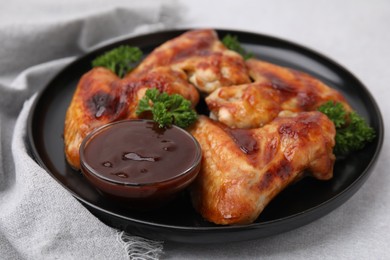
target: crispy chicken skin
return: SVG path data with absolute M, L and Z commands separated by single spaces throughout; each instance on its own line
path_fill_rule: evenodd
M 249 83 L 250 79 L 244 60 L 239 54 L 226 48 L 218 38 L 217 33 L 213 30 L 194 30 L 185 33 L 173 39 L 166 42 L 154 50 L 131 74 L 136 76 L 145 73 L 152 68 L 166 66 L 181 70 L 187 74 L 190 82 L 202 92 L 209 93 L 222 86 L 228 86 Z
M 309 75 L 302 72 L 254 59 L 251 59 L 246 62 L 251 77 L 254 81 L 253 83 L 222 88 L 217 89 L 206 98 L 206 102 L 213 115 L 220 121 L 232 127 L 243 128 L 253 128 L 263 126 L 272 120 L 278 115 L 280 111 L 286 110 L 295 112 L 316 110 L 321 105 L 326 102 L 331 100 L 341 102 L 348 111 L 351 109 L 343 96 L 337 91 L 327 86 L 319 80 Z
M 291 183 L 300 178 L 305 171 L 310 172 L 316 179 L 327 180 L 332 177 L 335 157 L 332 152 L 334 144 L 335 129 L 333 124 L 326 116 L 318 111 L 297 113 L 283 112 L 271 122 L 262 128 L 252 129 L 232 129 L 207 117 L 201 116 L 196 124 L 190 131 L 200 143 L 203 153 L 203 159 L 201 171 L 191 188 L 191 195 L 195 209 L 208 221 L 223 225 L 230 224 L 245 224 L 252 223 L 259 215 L 267 204 L 281 191 Z
M 79 148 L 82 141 L 86 136 L 95 129 L 105 124 L 124 119 L 137 118 L 136 109 L 139 101 L 144 95 L 148 88 L 156 88 L 163 92 L 166 92 L 170 94 L 177 93 L 190 100 L 194 107 L 199 102 L 199 95 L 195 87 L 188 83 L 186 75 L 181 71 L 176 71 L 167 67 L 160 67 L 151 70 L 139 77 L 129 77 L 122 80 L 109 70 L 104 68 L 95 68 L 85 74 L 79 82 L 69 107 L 66 114 L 64 130 L 64 139 L 66 159 L 73 168 L 80 169 L 79 152 Z

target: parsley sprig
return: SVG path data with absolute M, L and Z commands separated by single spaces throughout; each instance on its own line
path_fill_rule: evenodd
M 346 155 L 353 151 L 356 151 L 362 149 L 366 143 L 371 142 L 375 137 L 375 133 L 374 129 L 370 127 L 364 119 L 358 114 L 355 111 L 349 112 L 346 111 L 341 103 L 330 101 L 320 106 L 318 110 L 328 116 L 328 117 L 334 124 L 336 128 L 336 135 L 335 140 L 336 144 L 334 149 L 335 155 Z
M 134 47 L 126 45 L 123 45 L 111 50 L 98 57 L 92 61 L 92 67 L 104 67 L 112 71 L 122 78 L 131 70 L 133 69 L 135 65 L 142 57 L 143 53 L 138 47 Z
M 228 34 L 222 39 L 222 43 L 229 49 L 234 51 L 238 53 L 246 60 L 253 57 L 253 54 L 251 53 L 247 53 L 245 49 L 243 48 L 238 40 L 238 38 L 236 35 L 232 35 Z
M 153 88 L 147 90 L 144 97 L 140 100 L 135 114 L 139 115 L 144 112 L 151 112 L 153 116 L 153 120 L 157 122 L 160 128 L 166 127 L 174 124 L 182 128 L 186 128 L 196 121 L 197 117 L 197 113 L 191 106 L 191 102 L 182 96 L 178 94 L 174 94 L 170 95 L 165 92 L 160 92 L 157 88 Z

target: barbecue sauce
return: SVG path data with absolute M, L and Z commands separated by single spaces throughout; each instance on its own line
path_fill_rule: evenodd
M 196 157 L 197 149 L 196 145 L 192 139 L 180 129 L 175 127 L 165 128 L 159 128 L 157 123 L 147 120 L 132 120 L 130 124 L 126 123 L 121 123 L 115 124 L 98 133 L 95 137 L 91 139 L 85 147 L 84 156 L 84 160 L 93 170 L 97 176 L 110 181 L 123 184 L 144 184 L 160 182 L 171 179 L 181 174 L 189 169 L 194 163 Z

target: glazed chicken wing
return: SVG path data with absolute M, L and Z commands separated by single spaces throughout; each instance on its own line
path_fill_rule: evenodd
M 131 74 L 136 76 L 145 73 L 152 68 L 161 67 L 163 66 L 181 70 L 186 73 L 190 82 L 202 92 L 209 93 L 221 86 L 228 86 L 249 83 L 250 79 L 243 58 L 237 53 L 228 49 L 220 42 L 216 33 L 214 30 L 193 30 L 185 33 L 163 44 L 154 50 Z
M 96 68 L 83 75 L 78 85 L 66 114 L 65 120 L 64 133 L 65 156 L 70 165 L 76 169 L 80 169 L 79 154 L 79 148 L 82 141 L 86 135 L 96 128 L 110 122 L 126 117 L 127 104 L 128 100 L 125 92 L 120 84 L 115 84 L 119 79 L 116 75 L 109 70 L 102 68 Z
M 304 172 L 308 170 L 315 178 L 326 180 L 332 177 L 335 157 L 332 152 L 334 144 L 335 129 L 333 124 L 326 116 L 318 111 L 297 113 L 283 112 L 274 120 L 262 128 L 254 129 L 232 129 L 207 117 L 201 116 L 191 132 L 200 143 L 203 153 L 203 158 L 201 171 L 191 188 L 191 195 L 194 207 L 206 220 L 219 224 L 247 224 L 253 222 L 259 215 L 267 204 L 288 185 L 301 177 Z
M 219 88 L 213 92 L 206 98 L 206 102 L 213 115 L 220 121 L 232 127 L 243 128 L 251 128 L 260 127 L 266 124 L 272 120 L 278 115 L 280 111 L 286 110 L 295 112 L 304 111 L 311 111 L 315 110 L 324 103 L 331 100 L 342 103 L 348 112 L 352 110 L 340 92 L 327 86 L 319 80 L 305 73 L 254 59 L 247 60 L 249 73 L 254 82 L 249 84 L 233 86 L 226 88 Z
M 82 141 L 89 133 L 98 127 L 108 123 L 124 119 L 137 118 L 136 111 L 139 101 L 144 95 L 148 88 L 156 88 L 162 92 L 166 92 L 170 94 L 176 93 L 191 101 L 194 107 L 199 99 L 199 95 L 196 89 L 192 85 L 188 83 L 186 74 L 181 71 L 177 71 L 167 67 L 160 67 L 151 70 L 139 77 L 129 77 L 122 80 L 109 70 L 104 68 L 95 68 L 83 75 L 77 87 L 70 105 L 67 111 L 65 120 L 64 135 L 65 152 L 66 158 L 70 165 L 76 169 L 80 169 L 79 154 L 79 148 Z

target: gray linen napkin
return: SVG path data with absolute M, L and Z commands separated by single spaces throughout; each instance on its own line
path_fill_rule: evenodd
M 36 95 L 55 74 L 76 57 L 108 42 L 133 35 L 153 31 L 171 26 L 179 18 L 175 13 L 176 5 L 174 1 L 153 0 L 125 1 L 82 1 L 68 0 L 65 4 L 43 0 L 35 1 L 27 6 L 24 1 L 14 0 L 3 6 L 0 12 L 0 170 L 0 259 L 127 259 L 158 259 L 162 252 L 162 242 L 148 240 L 118 231 L 103 224 L 88 211 L 33 160 L 29 152 L 26 130 L 28 114 Z

